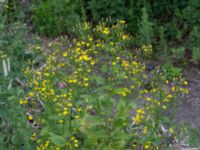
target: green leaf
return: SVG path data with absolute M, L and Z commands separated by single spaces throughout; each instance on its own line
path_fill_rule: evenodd
M 130 108 L 135 109 L 137 108 L 136 104 L 132 102 L 132 103 L 129 104 Z
M 102 86 L 96 89 L 97 92 L 101 92 L 105 90 L 105 91 L 109 91 L 113 90 L 113 86 L 111 85 L 105 85 L 103 86 Z
M 55 145 L 62 146 L 65 144 L 65 141 L 64 137 L 61 136 L 54 133 L 51 133 L 50 131 L 49 136 L 50 134 L 49 140 L 50 138 L 51 142 L 55 144 Z
M 98 85 L 102 85 L 106 83 L 105 82 L 104 78 L 103 78 L 99 76 L 92 76 L 91 79 L 95 81 Z
M 105 123 L 99 116 L 94 116 L 87 114 L 86 114 L 84 118 L 81 120 L 80 127 L 80 131 L 86 135 L 91 138 L 102 138 L 106 136 L 106 133 L 104 129 Z

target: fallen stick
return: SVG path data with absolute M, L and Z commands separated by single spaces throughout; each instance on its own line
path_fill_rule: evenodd
M 44 104 L 40 98 L 38 93 L 36 93 L 37 97 L 37 100 L 43 108 L 44 111 L 46 108 Z
M 27 86 L 25 84 L 25 83 L 22 82 L 19 78 L 20 77 L 16 77 L 15 80 L 15 81 L 23 87 Z

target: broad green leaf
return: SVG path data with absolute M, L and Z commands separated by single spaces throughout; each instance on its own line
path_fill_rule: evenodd
M 105 122 L 98 116 L 94 116 L 87 114 L 86 114 L 84 118 L 81 120 L 80 127 L 80 131 L 85 134 L 91 137 L 95 137 L 93 136 L 100 137 L 102 136 L 106 133 L 102 130 L 105 125 Z
M 50 135 L 49 140 L 50 138 L 51 142 L 55 144 L 55 145 L 62 146 L 65 144 L 65 140 L 64 137 L 61 136 L 50 132 L 49 135 Z

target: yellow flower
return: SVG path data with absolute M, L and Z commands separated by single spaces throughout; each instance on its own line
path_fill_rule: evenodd
M 90 42 L 94 39 L 90 37 L 88 40 L 89 40 Z
M 37 75 L 41 75 L 42 74 L 39 70 L 37 73 Z
M 172 135 L 174 132 L 173 128 L 169 128 L 169 131 Z
M 120 57 L 116 57 L 117 60 L 120 60 Z
M 78 148 L 76 147 L 80 146 L 76 143 L 74 145 L 74 147 Z
M 102 32 L 105 34 L 109 34 L 110 32 L 108 28 L 104 28 L 104 30 Z
M 46 147 L 46 149 L 49 145 L 49 141 L 46 141 L 44 147 Z
M 116 62 L 112 62 L 112 65 L 116 65 Z
M 60 146 L 59 148 L 57 145 L 56 150 L 60 150 Z
M 122 40 L 124 40 L 128 39 L 128 36 L 127 35 L 123 35 L 122 38 Z
M 93 61 L 91 61 L 91 65 L 94 65 L 96 63 Z
M 119 20 L 118 22 L 121 24 L 125 24 L 126 23 L 125 20 Z
M 43 74 L 48 77 L 49 76 L 51 75 L 48 73 Z
M 148 97 L 147 96 L 146 100 L 149 101 L 152 99 Z
M 72 141 L 76 140 L 75 139 L 75 137 L 73 136 L 69 139 Z
M 77 111 L 80 112 L 81 112 L 82 108 L 78 108 Z
M 72 103 L 68 103 L 67 105 L 68 107 L 72 107 Z
M 30 97 L 33 97 L 34 95 L 33 91 L 32 93 L 31 91 L 29 94 Z
M 88 78 L 84 78 L 84 81 L 88 81 L 89 79 Z
M 77 115 L 73 117 L 77 118 L 75 119 L 79 119 L 81 117 Z
M 34 119 L 33 118 L 32 115 L 29 115 L 28 117 L 28 121 L 29 119 L 30 121 Z
M 147 127 L 145 126 L 143 130 L 143 134 L 147 134 Z
M 189 93 L 188 89 L 184 89 L 184 93 L 187 94 Z
M 165 83 L 168 84 L 169 82 L 170 81 L 166 80 Z
M 135 86 L 133 85 L 130 87 L 133 89 L 135 89 Z
M 74 143 L 78 143 L 78 140 L 76 139 L 75 138 Z
M 20 104 L 21 106 L 23 104 L 23 100 L 21 98 L 19 102 Z
M 173 85 L 171 89 L 173 93 L 174 91 L 175 93 L 175 87 Z
M 63 57 L 67 57 L 68 55 L 68 53 L 67 52 L 63 52 Z
M 149 140 L 147 143 L 146 141 L 145 147 L 144 145 L 145 150 L 149 150 L 151 145 L 151 142 Z
M 32 141 L 36 141 L 36 134 L 34 134 L 36 133 L 32 134 L 31 139 Z
M 85 83 L 84 86 L 87 87 L 90 85 L 87 83 Z
M 59 120 L 59 123 L 62 124 L 64 123 L 64 120 Z
M 64 116 L 68 114 L 67 110 L 66 112 L 65 110 L 63 113 Z
M 38 81 L 35 80 L 33 81 L 36 87 L 37 86 L 39 85 Z
M 28 100 L 26 99 L 22 100 L 21 98 L 19 102 L 21 106 L 22 105 L 26 105 L 28 102 Z
M 132 118 L 135 124 L 139 124 L 144 118 L 144 115 L 145 113 L 143 108 L 139 109 L 136 110 L 136 115 Z
M 186 85 L 187 87 L 188 83 L 187 81 L 186 81 L 184 81 L 184 85 Z

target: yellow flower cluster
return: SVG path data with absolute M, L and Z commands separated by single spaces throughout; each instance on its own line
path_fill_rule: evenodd
M 135 124 L 138 124 L 144 120 L 145 116 L 144 117 L 145 113 L 143 108 L 141 108 L 136 110 L 136 115 L 132 118 Z

